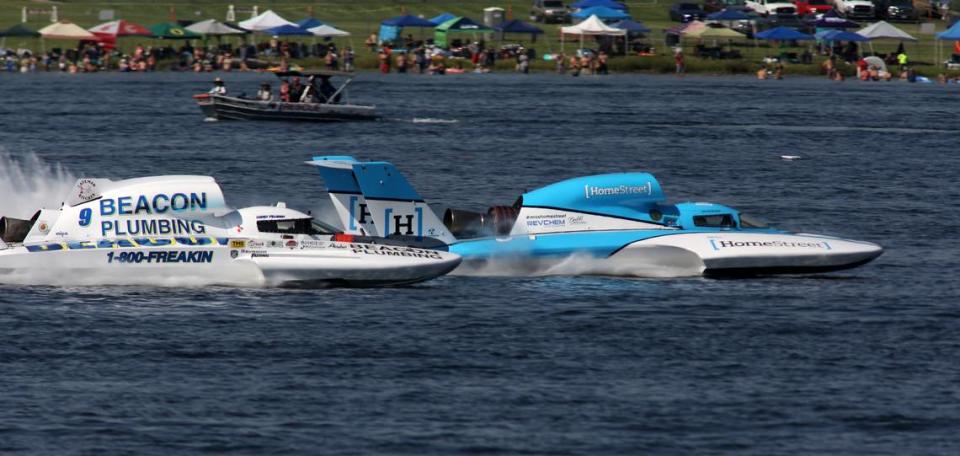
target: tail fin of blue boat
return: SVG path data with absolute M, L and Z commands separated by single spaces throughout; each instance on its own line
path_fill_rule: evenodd
M 317 166 L 326 182 L 333 203 L 347 232 L 377 236 L 403 235 L 434 238 L 452 244 L 456 239 L 443 224 L 422 197 L 409 183 L 400 171 L 389 162 L 360 162 L 349 156 L 318 156 L 308 163 Z

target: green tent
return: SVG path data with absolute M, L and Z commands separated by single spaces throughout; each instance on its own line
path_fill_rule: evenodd
M 155 38 L 166 39 L 197 39 L 201 38 L 201 35 L 194 33 L 175 23 L 159 23 L 148 27 Z
M 468 32 L 481 33 L 492 32 L 493 30 L 485 25 L 479 24 L 472 20 L 466 17 L 455 17 L 444 22 L 435 28 L 435 44 L 440 47 L 445 48 L 448 46 L 448 33 L 453 32 Z
M 25 26 L 21 24 L 17 24 L 8 28 L 4 30 L 0 30 L 0 37 L 41 37 L 40 33 Z

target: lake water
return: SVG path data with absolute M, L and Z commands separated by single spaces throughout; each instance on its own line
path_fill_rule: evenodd
M 316 170 L 301 163 L 314 154 L 343 154 L 394 162 L 432 203 L 478 210 L 512 202 L 522 191 L 577 175 L 634 170 L 654 172 L 673 201 L 698 200 L 728 204 L 787 228 L 877 242 L 887 248 L 883 257 L 861 268 L 827 275 L 736 280 L 569 277 L 509 278 L 447 277 L 407 288 L 302 290 L 152 287 L 0 287 L 0 454 L 451 454 L 478 453 L 573 455 L 628 454 L 956 454 L 960 449 L 960 288 L 957 281 L 960 142 L 956 119 L 960 87 L 898 83 L 833 82 L 810 78 L 764 81 L 738 77 L 470 75 L 438 77 L 362 74 L 352 86 L 352 101 L 377 104 L 386 120 L 374 123 L 320 124 L 205 122 L 189 95 L 210 88 L 210 74 L 1 75 L 0 90 L 0 214 L 27 217 L 41 204 L 59 204 L 61 191 L 78 176 L 120 178 L 164 174 L 215 175 L 233 206 L 285 201 L 292 207 L 325 213 L 325 195 Z M 270 75 L 226 75 L 229 89 L 251 93 Z

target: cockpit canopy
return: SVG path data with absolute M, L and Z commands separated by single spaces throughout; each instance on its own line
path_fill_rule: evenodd
M 675 204 L 679 213 L 678 224 L 684 229 L 770 229 L 769 225 L 765 222 L 744 214 L 739 213 L 731 207 L 712 203 L 687 203 Z

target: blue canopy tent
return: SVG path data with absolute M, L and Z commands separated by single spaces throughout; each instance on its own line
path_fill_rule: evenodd
M 959 21 L 943 32 L 936 34 L 935 46 L 937 47 L 937 55 L 938 65 L 943 65 L 944 63 L 942 56 L 942 41 L 960 41 L 960 21 Z
M 386 19 L 382 21 L 379 33 L 379 41 L 381 44 L 385 42 L 391 42 L 397 39 L 400 35 L 404 27 L 434 28 L 437 25 L 427 20 L 416 16 L 408 15 L 404 15 Z
M 596 6 L 592 7 L 586 8 L 571 14 L 571 17 L 582 20 L 588 18 L 593 15 L 595 15 L 600 19 L 604 21 L 622 20 L 631 19 L 630 15 L 621 10 L 611 8 L 604 6 Z
M 619 29 L 626 30 L 630 34 L 643 34 L 651 32 L 651 30 L 641 22 L 637 21 L 629 20 L 624 20 L 611 24 L 614 27 Z
M 792 28 L 781 26 L 760 32 L 754 35 L 757 39 L 781 41 L 792 41 L 815 40 L 815 37 L 798 31 Z
M 612 0 L 581 0 L 572 4 L 571 7 L 577 9 L 583 9 L 600 6 L 623 11 L 628 10 L 625 4 Z
M 860 42 L 869 41 L 869 38 L 854 32 L 849 32 L 841 30 L 829 30 L 820 32 L 815 35 L 817 39 L 828 41 L 847 41 Z
M 447 12 L 445 12 L 428 20 L 436 26 L 448 21 L 457 17 L 459 17 L 455 15 Z
M 328 25 L 323 22 L 311 17 L 312 18 L 306 18 L 296 22 L 297 26 L 305 30 L 324 25 Z
M 531 34 L 531 41 L 536 42 L 536 36 L 544 33 L 543 30 L 537 27 L 519 20 L 510 20 L 494 26 L 493 29 L 499 32 L 500 40 L 504 40 L 504 35 L 508 33 L 515 34 Z
M 723 9 L 723 10 L 716 12 L 710 14 L 706 16 L 706 19 L 716 21 L 732 21 L 749 20 L 753 18 L 749 15 L 737 10 Z
M 284 25 L 264 30 L 264 32 L 270 35 L 279 36 L 313 36 L 313 34 L 307 30 L 298 26 L 292 25 Z

